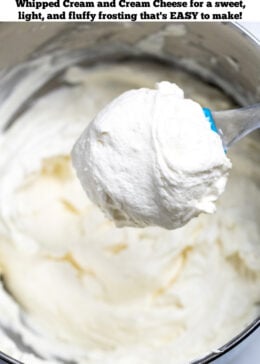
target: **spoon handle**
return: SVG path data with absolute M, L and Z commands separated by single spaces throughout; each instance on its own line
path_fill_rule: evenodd
M 260 104 L 256 104 L 244 108 L 231 110 L 212 112 L 212 115 L 222 138 L 223 144 L 226 149 L 230 148 L 233 144 L 249 133 L 256 129 L 260 127 Z

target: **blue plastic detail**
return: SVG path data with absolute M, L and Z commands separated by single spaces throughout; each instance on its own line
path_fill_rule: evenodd
M 203 108 L 204 115 L 205 115 L 210 124 L 212 130 L 217 133 L 219 134 L 219 132 L 217 128 L 211 112 L 210 109 L 206 108 Z
M 212 130 L 218 134 L 220 135 L 220 134 L 217 127 L 216 126 L 216 125 L 211 112 L 210 109 L 206 108 L 203 108 L 203 111 L 206 118 L 210 124 Z M 227 153 L 227 150 L 224 145 L 223 146 L 225 153 Z

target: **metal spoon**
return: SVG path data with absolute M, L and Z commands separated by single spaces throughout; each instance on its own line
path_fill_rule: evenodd
M 219 134 L 222 140 L 225 151 L 226 151 L 236 142 L 242 138 L 256 129 L 260 127 L 260 104 L 257 104 L 239 109 L 221 111 L 212 111 L 206 108 L 203 108 L 204 113 L 211 125 L 212 130 L 213 130 Z

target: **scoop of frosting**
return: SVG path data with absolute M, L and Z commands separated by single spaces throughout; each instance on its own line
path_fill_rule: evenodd
M 117 226 L 136 226 L 143 227 L 151 225 L 156 225 L 169 229 L 173 229 L 183 226 L 192 218 L 203 212 L 211 213 L 215 211 L 215 202 L 224 190 L 231 163 L 224 152 L 220 136 L 212 131 L 200 105 L 192 100 L 184 98 L 184 93 L 177 85 L 167 82 L 160 82 L 155 89 L 144 88 L 125 92 L 105 107 L 88 126 L 75 144 L 72 153 L 73 162 L 82 185 L 90 199 L 100 207 L 108 216 L 114 220 Z

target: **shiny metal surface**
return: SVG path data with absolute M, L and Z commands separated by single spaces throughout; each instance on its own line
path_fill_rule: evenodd
M 243 108 L 221 111 L 212 112 L 212 118 L 215 122 L 223 143 L 226 151 L 235 143 L 247 135 L 260 127 L 260 103 L 252 105 Z
M 129 57 L 151 57 L 168 63 L 177 64 L 190 71 L 197 73 L 207 81 L 215 83 L 234 98 L 241 105 L 247 105 L 260 102 L 260 45 L 246 33 L 231 23 L 193 23 L 94 23 L 90 24 L 82 23 L 10 23 L 0 23 L 0 46 L 1 50 L 0 63 L 0 127 L 2 132 L 15 121 L 16 116 L 28 107 L 28 102 L 55 85 L 55 77 L 61 73 L 67 66 L 78 63 L 90 65 L 106 61 L 123 59 Z M 218 351 L 193 362 L 193 364 L 219 363 L 235 363 L 231 357 L 237 355 L 237 350 L 246 350 L 246 343 L 249 336 L 253 337 L 258 330 L 260 322 L 257 320 L 252 323 L 241 333 Z M 15 107 L 10 108 L 9 103 L 12 96 L 12 90 L 19 87 L 21 81 L 28 73 L 35 74 L 35 82 L 30 92 L 21 92 L 21 97 L 15 101 Z M 0 354 L 0 363 L 18 363 Z M 3 117 L 2 110 L 5 110 L 6 119 Z M 255 343 L 259 345 L 259 336 Z

